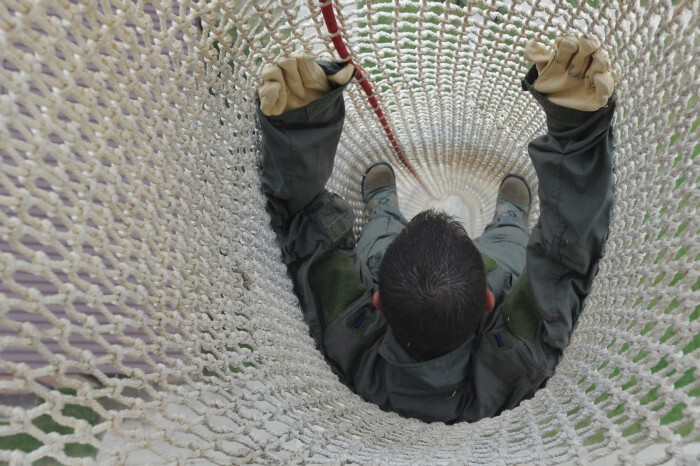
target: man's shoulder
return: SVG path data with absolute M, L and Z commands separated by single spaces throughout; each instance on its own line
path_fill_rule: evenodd
M 346 383 L 355 386 L 368 382 L 364 380 L 373 369 L 376 364 L 378 348 L 382 338 L 386 333 L 388 327 L 382 314 L 372 305 L 372 295 L 370 291 L 366 290 L 336 314 L 332 320 L 327 321 L 324 331 L 323 340 L 324 352 L 331 362 L 344 375 Z

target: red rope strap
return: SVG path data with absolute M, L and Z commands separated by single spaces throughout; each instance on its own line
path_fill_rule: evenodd
M 396 154 L 399 161 L 425 189 L 425 186 L 412 165 L 408 161 L 405 156 L 395 137 L 392 129 L 374 93 L 371 85 L 369 81 L 358 64 L 353 61 L 340 33 L 332 3 L 332 0 L 321 0 L 320 5 L 326 27 L 330 35 L 335 48 L 341 59 L 353 65 L 356 69 L 356 73 L 355 77 L 361 86 L 367 96 L 370 103 L 375 112 L 384 131 Z

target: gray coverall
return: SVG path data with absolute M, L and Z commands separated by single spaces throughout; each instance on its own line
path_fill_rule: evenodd
M 580 315 L 607 238 L 613 192 L 611 124 L 616 98 L 596 112 L 583 112 L 557 106 L 531 88 L 538 75 L 534 66 L 522 83 L 546 112 L 548 133 L 532 141 L 527 148 L 539 180 L 540 217 L 528 240 L 527 227 L 507 214 L 495 220 L 475 242 L 483 256 L 489 287 L 496 297 L 496 309 L 484 315 L 476 333 L 454 351 L 430 361 L 416 362 L 397 342 L 382 315 L 371 303 L 381 254 L 406 222 L 398 210 L 383 204 L 369 218 L 387 225 L 384 230 L 371 224 L 357 245 L 352 231 L 353 212 L 347 201 L 323 188 L 331 174 L 344 119 L 343 85 L 308 105 L 270 118 L 257 111 L 262 130 L 261 181 L 273 227 L 312 335 L 339 378 L 363 398 L 385 409 L 430 422 L 476 421 L 515 407 L 533 394 L 552 375 Z M 328 75 L 338 70 L 340 65 L 321 62 Z

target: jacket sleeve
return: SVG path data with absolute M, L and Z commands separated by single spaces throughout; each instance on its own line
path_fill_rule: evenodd
M 611 122 L 614 114 L 615 96 L 611 97 L 606 106 L 594 112 L 577 111 L 556 105 L 531 87 L 537 78 L 537 71 L 534 66 L 523 81 L 523 88 L 529 91 L 546 112 L 548 134 L 535 139 L 529 144 L 528 151 L 539 179 L 540 217 L 531 234 L 526 253 L 526 269 L 504 303 L 504 314 L 510 331 L 524 341 L 541 364 L 551 367 L 559 362 L 563 349 L 568 345 L 572 331 L 584 306 L 584 300 L 590 291 L 608 234 L 613 193 L 613 151 Z
M 260 102 L 256 101 L 256 110 L 261 129 L 262 139 L 261 186 L 268 199 L 268 209 L 273 217 L 273 227 L 277 227 L 287 222 L 290 217 L 309 204 L 324 188 L 332 172 L 335 154 L 343 127 L 345 114 L 343 93 L 349 82 L 332 90 L 320 98 L 303 107 L 289 111 L 277 116 L 265 116 L 260 109 Z M 328 75 L 338 71 L 341 65 L 334 62 L 319 62 Z
M 260 110 L 258 101 L 257 115 L 260 122 L 262 155 L 260 176 L 262 189 L 267 199 L 267 209 L 281 249 L 282 259 L 288 268 L 303 315 L 318 346 L 332 362 L 334 368 L 343 381 L 347 382 L 364 350 L 383 334 L 386 324 L 381 316 L 371 304 L 372 277 L 355 254 L 355 240 L 352 228 L 354 221 L 352 209 L 344 199 L 326 190 L 325 185 L 332 173 L 334 160 L 344 121 L 344 107 L 343 94 L 346 84 L 335 89 L 304 107 L 286 112 L 278 116 L 265 116 Z M 328 75 L 334 73 L 342 64 L 320 63 Z

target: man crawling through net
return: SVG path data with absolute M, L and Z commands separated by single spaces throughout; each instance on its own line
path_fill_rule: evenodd
M 459 422 L 494 416 L 532 396 L 554 372 L 589 293 L 607 237 L 613 193 L 611 124 L 615 103 L 608 59 L 597 40 L 584 37 L 563 36 L 556 40 L 553 52 L 535 41 L 527 45 L 525 57 L 534 64 L 521 83 L 546 113 L 548 133 L 533 140 L 527 148 L 539 180 L 540 216 L 531 234 L 527 227 L 532 194 L 526 180 L 517 174 L 507 175 L 501 183 L 493 219 L 480 237 L 471 240 L 461 223 L 441 211 L 424 211 L 408 222 L 400 212 L 393 169 L 386 161 L 372 164 L 361 179 L 361 191 L 369 216 L 358 242 L 353 235 L 353 211 L 344 199 L 326 190 L 344 121 L 343 91 L 353 77 L 355 68 L 298 54 L 265 66 L 259 92 L 258 115 L 262 129 L 262 188 L 267 198 L 271 221 L 313 338 L 339 377 L 359 395 L 385 409 L 426 421 Z

